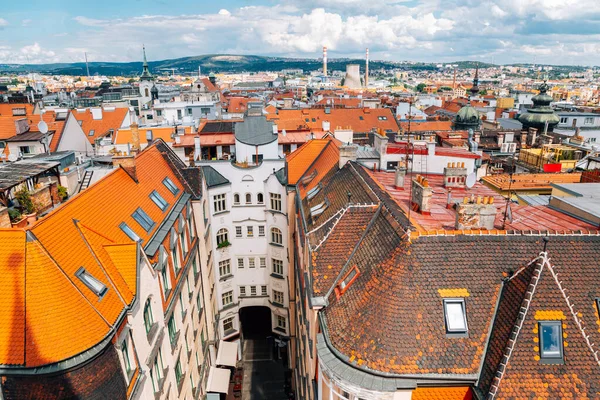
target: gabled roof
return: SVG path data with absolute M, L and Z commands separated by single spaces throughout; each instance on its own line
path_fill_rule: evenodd
M 174 133 L 174 127 L 145 127 L 143 126 L 138 128 L 139 130 L 139 138 L 142 143 L 146 141 L 146 131 L 152 130 L 153 140 L 161 139 L 168 143 L 174 142 L 172 136 Z M 130 127 L 125 129 L 118 129 L 112 140 L 113 144 L 117 145 L 132 144 L 132 132 Z M 191 134 L 191 126 L 184 126 L 184 134 Z
M 24 116 L 0 116 L 0 140 L 16 137 L 17 133 L 15 121 L 23 119 L 26 119 L 29 126 L 29 132 L 34 133 L 34 132 L 39 133 L 39 130 L 37 126 L 42 119 L 48 126 L 49 134 L 52 133 L 52 139 L 50 143 L 50 150 L 55 152 L 62 136 L 66 120 L 56 120 L 57 114 L 53 111 L 47 111 L 43 115 L 36 114 L 32 114 Z
M 16 109 L 20 111 L 21 109 L 25 109 L 25 114 L 28 115 L 34 114 L 33 113 L 35 106 L 29 103 L 0 103 L 0 116 L 14 116 L 15 110 Z
M 328 144 L 330 140 L 324 139 L 315 139 L 308 141 L 286 157 L 286 161 L 288 166 L 288 183 L 292 185 L 296 184 L 299 179 L 319 156 L 323 150 Z
M 202 170 L 208 188 L 212 188 L 218 186 L 230 183 L 230 181 L 222 175 L 216 170 L 211 166 L 202 166 Z
M 93 114 L 90 109 L 86 109 L 81 112 L 76 109 L 72 111 L 72 113 L 77 121 L 81 121 L 81 127 L 91 144 L 95 144 L 96 139 L 106 136 L 112 130 L 113 133 L 117 132 L 122 125 L 129 111 L 129 108 L 102 108 L 102 119 L 94 119 Z

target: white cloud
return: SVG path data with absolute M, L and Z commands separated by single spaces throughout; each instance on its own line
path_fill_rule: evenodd
M 219 15 L 223 15 L 228 16 L 232 14 L 228 11 L 229 10 L 224 9 L 220 9 L 218 13 Z
M 32 21 L 31 19 L 23 19 L 21 23 L 23 27 L 26 27 L 30 25 Z
M 0 18 L 0 27 L 4 27 L 9 25 L 8 21 L 6 19 Z

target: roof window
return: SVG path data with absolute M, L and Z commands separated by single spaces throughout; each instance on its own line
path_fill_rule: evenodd
M 165 178 L 163 181 L 163 183 L 169 190 L 173 195 L 177 195 L 179 193 L 179 189 L 169 177 L 165 177 Z
M 323 213 L 326 208 L 327 210 L 328 204 L 327 200 L 315 206 L 310 208 L 310 213 L 312 218 L 314 218 L 319 215 Z
M 561 364 L 564 362 L 563 355 L 563 342 L 562 321 L 540 321 L 538 326 L 539 330 L 540 354 L 540 362 L 548 364 Z
M 106 292 L 107 292 L 108 288 L 100 281 L 93 276 L 87 271 L 86 271 L 84 267 L 80 267 L 78 271 L 75 274 L 82 282 L 87 287 L 98 297 L 103 297 Z
M 154 222 L 143 209 L 139 208 L 132 214 L 132 216 L 141 227 L 148 232 L 150 231 L 155 224 Z
M 95 134 L 95 130 L 91 129 L 88 134 L 88 136 L 94 136 Z
M 155 190 L 149 196 L 154 203 L 163 211 L 168 207 L 168 204 L 160 194 Z
M 444 308 L 446 327 L 447 334 L 457 335 L 466 335 L 468 330 L 467 324 L 465 302 L 465 301 L 462 297 L 457 299 L 444 299 Z
M 141 238 L 124 222 L 119 225 L 120 229 L 132 240 L 136 242 L 142 241 L 141 240 Z
M 321 188 L 321 183 L 319 183 L 319 184 L 307 192 L 307 196 L 308 200 L 310 200 L 316 196 L 319 192 Z
M 345 276 L 335 288 L 334 290 L 337 297 L 344 293 L 349 287 L 357 278 L 359 276 L 360 272 L 355 265 Z

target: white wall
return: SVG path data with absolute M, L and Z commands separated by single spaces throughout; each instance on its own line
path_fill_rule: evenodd
M 241 142 L 236 139 L 235 148 L 236 159 L 238 162 L 242 162 L 246 161 L 252 163 L 253 157 L 256 153 L 256 146 L 252 146 L 245 144 Z M 274 139 L 274 141 L 265 145 L 258 146 L 258 153 L 263 155 L 263 160 L 272 159 L 279 159 L 278 141 Z
M 89 156 L 94 154 L 94 150 L 85 133 L 72 113 L 69 113 L 66 121 L 61 139 L 57 148 L 57 151 L 74 151 L 79 154 L 84 154 Z

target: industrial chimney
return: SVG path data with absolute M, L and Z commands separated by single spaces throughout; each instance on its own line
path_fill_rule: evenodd
M 325 45 L 323 48 L 323 75 L 326 76 L 327 76 L 327 48 Z
M 366 63 L 365 82 L 365 88 L 367 88 L 368 90 L 369 76 L 369 48 L 366 48 Z

